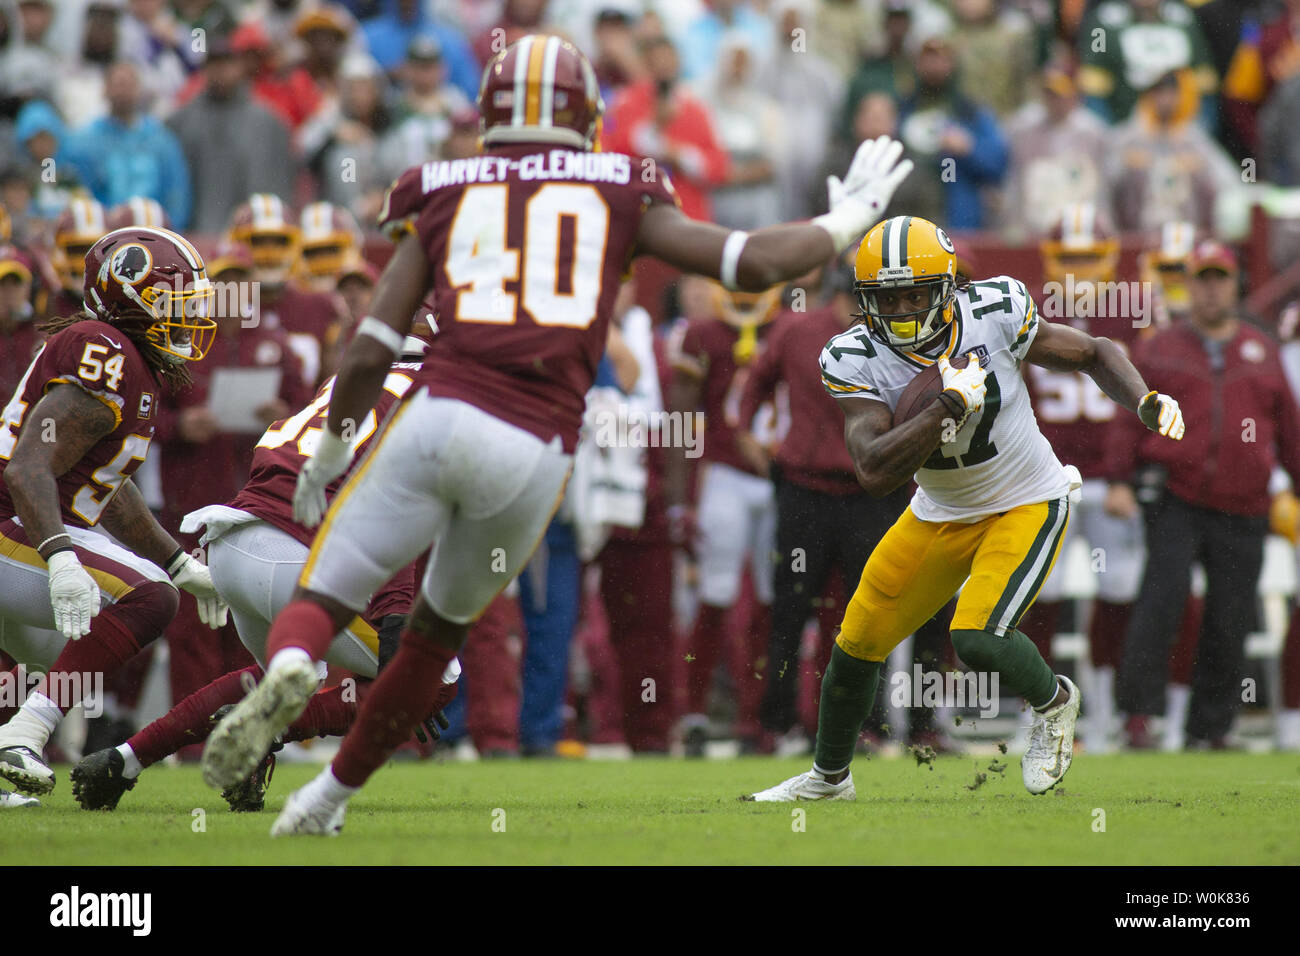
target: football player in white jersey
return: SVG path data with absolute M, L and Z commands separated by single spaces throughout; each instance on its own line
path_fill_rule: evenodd
M 954 247 L 942 229 L 920 217 L 898 216 L 880 223 L 867 234 L 857 252 L 855 290 L 863 321 L 830 340 L 821 357 L 823 383 L 845 412 L 845 438 L 860 482 L 871 494 L 886 495 L 914 476 L 919 487 L 907 511 L 874 549 L 847 609 L 823 680 L 815 761 L 812 770 L 749 797 L 757 802 L 856 798 L 849 766 L 861 726 L 873 703 L 882 664 L 895 646 L 961 591 L 950 630 L 955 650 L 969 668 L 997 678 L 1001 688 L 1023 696 L 1034 709 L 1034 722 L 1021 770 L 1028 791 L 1042 794 L 1060 782 L 1070 765 L 1080 694 L 1069 678 L 1055 676 L 1029 639 L 1015 628 L 1053 566 L 1067 521 L 1074 476 L 1058 460 L 1037 426 L 1022 377 L 1022 362 L 1087 374 L 1120 406 L 1138 414 L 1147 427 L 1178 441 L 1185 428 L 1176 400 L 1149 389 L 1122 351 L 1109 340 L 1041 320 L 1023 284 L 1007 275 L 957 286 Z M 916 375 L 937 364 L 942 381 L 938 396 L 895 427 L 893 410 Z

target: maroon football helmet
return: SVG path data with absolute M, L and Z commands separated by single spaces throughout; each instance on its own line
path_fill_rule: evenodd
M 170 219 L 162 205 L 156 200 L 141 196 L 133 196 L 108 211 L 106 221 L 107 230 L 114 230 L 131 226 L 143 226 L 153 228 L 171 229 Z
M 594 70 L 585 56 L 570 43 L 556 36 L 528 35 L 520 39 L 495 56 L 484 69 L 478 101 L 484 143 L 489 145 L 512 142 L 545 142 L 590 150 L 596 141 L 604 108 Z
M 123 326 L 139 325 L 150 342 L 176 361 L 201 359 L 214 341 L 217 324 L 209 315 L 213 294 L 202 256 L 186 238 L 170 230 L 141 227 L 129 227 L 112 231 L 95 242 L 85 256 L 84 305 L 89 313 L 100 320 Z

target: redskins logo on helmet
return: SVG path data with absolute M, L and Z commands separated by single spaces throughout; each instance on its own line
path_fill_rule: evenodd
M 516 41 L 494 57 L 484 69 L 478 99 L 481 132 L 485 144 L 516 142 L 545 142 L 591 150 L 595 145 L 604 108 L 594 70 L 587 58 L 570 43 L 556 36 L 528 35 Z
M 108 233 L 92 245 L 85 258 L 84 303 L 87 310 L 98 319 L 128 328 L 135 325 L 143 328 L 145 338 L 175 362 L 200 360 L 214 341 L 217 324 L 209 315 L 214 291 L 208 279 L 202 257 L 189 241 L 170 230 L 128 227 Z
M 1040 244 L 1045 281 L 1063 283 L 1070 279 L 1076 284 L 1112 281 L 1115 277 L 1119 259 L 1119 243 L 1093 203 L 1071 203 L 1063 208 L 1061 217 L 1051 235 Z
M 63 287 L 67 292 L 75 294 L 81 290 L 84 277 L 84 260 L 88 251 L 108 230 L 104 208 L 98 201 L 87 197 L 74 197 L 60 216 L 55 227 L 51 263 L 58 274 Z
M 260 281 L 269 285 L 283 284 L 288 278 L 298 254 L 300 230 L 285 204 L 274 194 L 254 194 L 234 212 L 227 238 L 246 246 L 251 250 Z
M 920 217 L 898 216 L 879 223 L 869 231 L 859 247 L 855 260 L 854 292 L 870 334 L 883 343 L 895 348 L 920 349 L 946 330 L 952 321 L 957 259 L 954 243 L 939 226 Z M 921 309 L 887 314 L 882 312 L 879 301 L 880 291 L 917 288 L 928 290 L 929 303 Z

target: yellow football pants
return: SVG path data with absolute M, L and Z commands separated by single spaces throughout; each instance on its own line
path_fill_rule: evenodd
M 837 642 L 848 655 L 868 661 L 883 661 L 901 641 L 936 613 L 962 588 L 950 629 L 985 630 L 1002 636 L 1011 631 L 1030 606 L 1053 568 L 1068 521 L 1067 498 L 1021 506 L 970 524 L 920 521 L 909 507 L 873 550 L 844 616 Z

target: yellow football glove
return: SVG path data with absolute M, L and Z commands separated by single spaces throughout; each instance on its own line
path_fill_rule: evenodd
M 1177 401 L 1167 395 L 1151 391 L 1142 400 L 1137 409 L 1138 416 L 1147 428 L 1173 440 L 1182 440 L 1185 430 L 1185 424 Z

